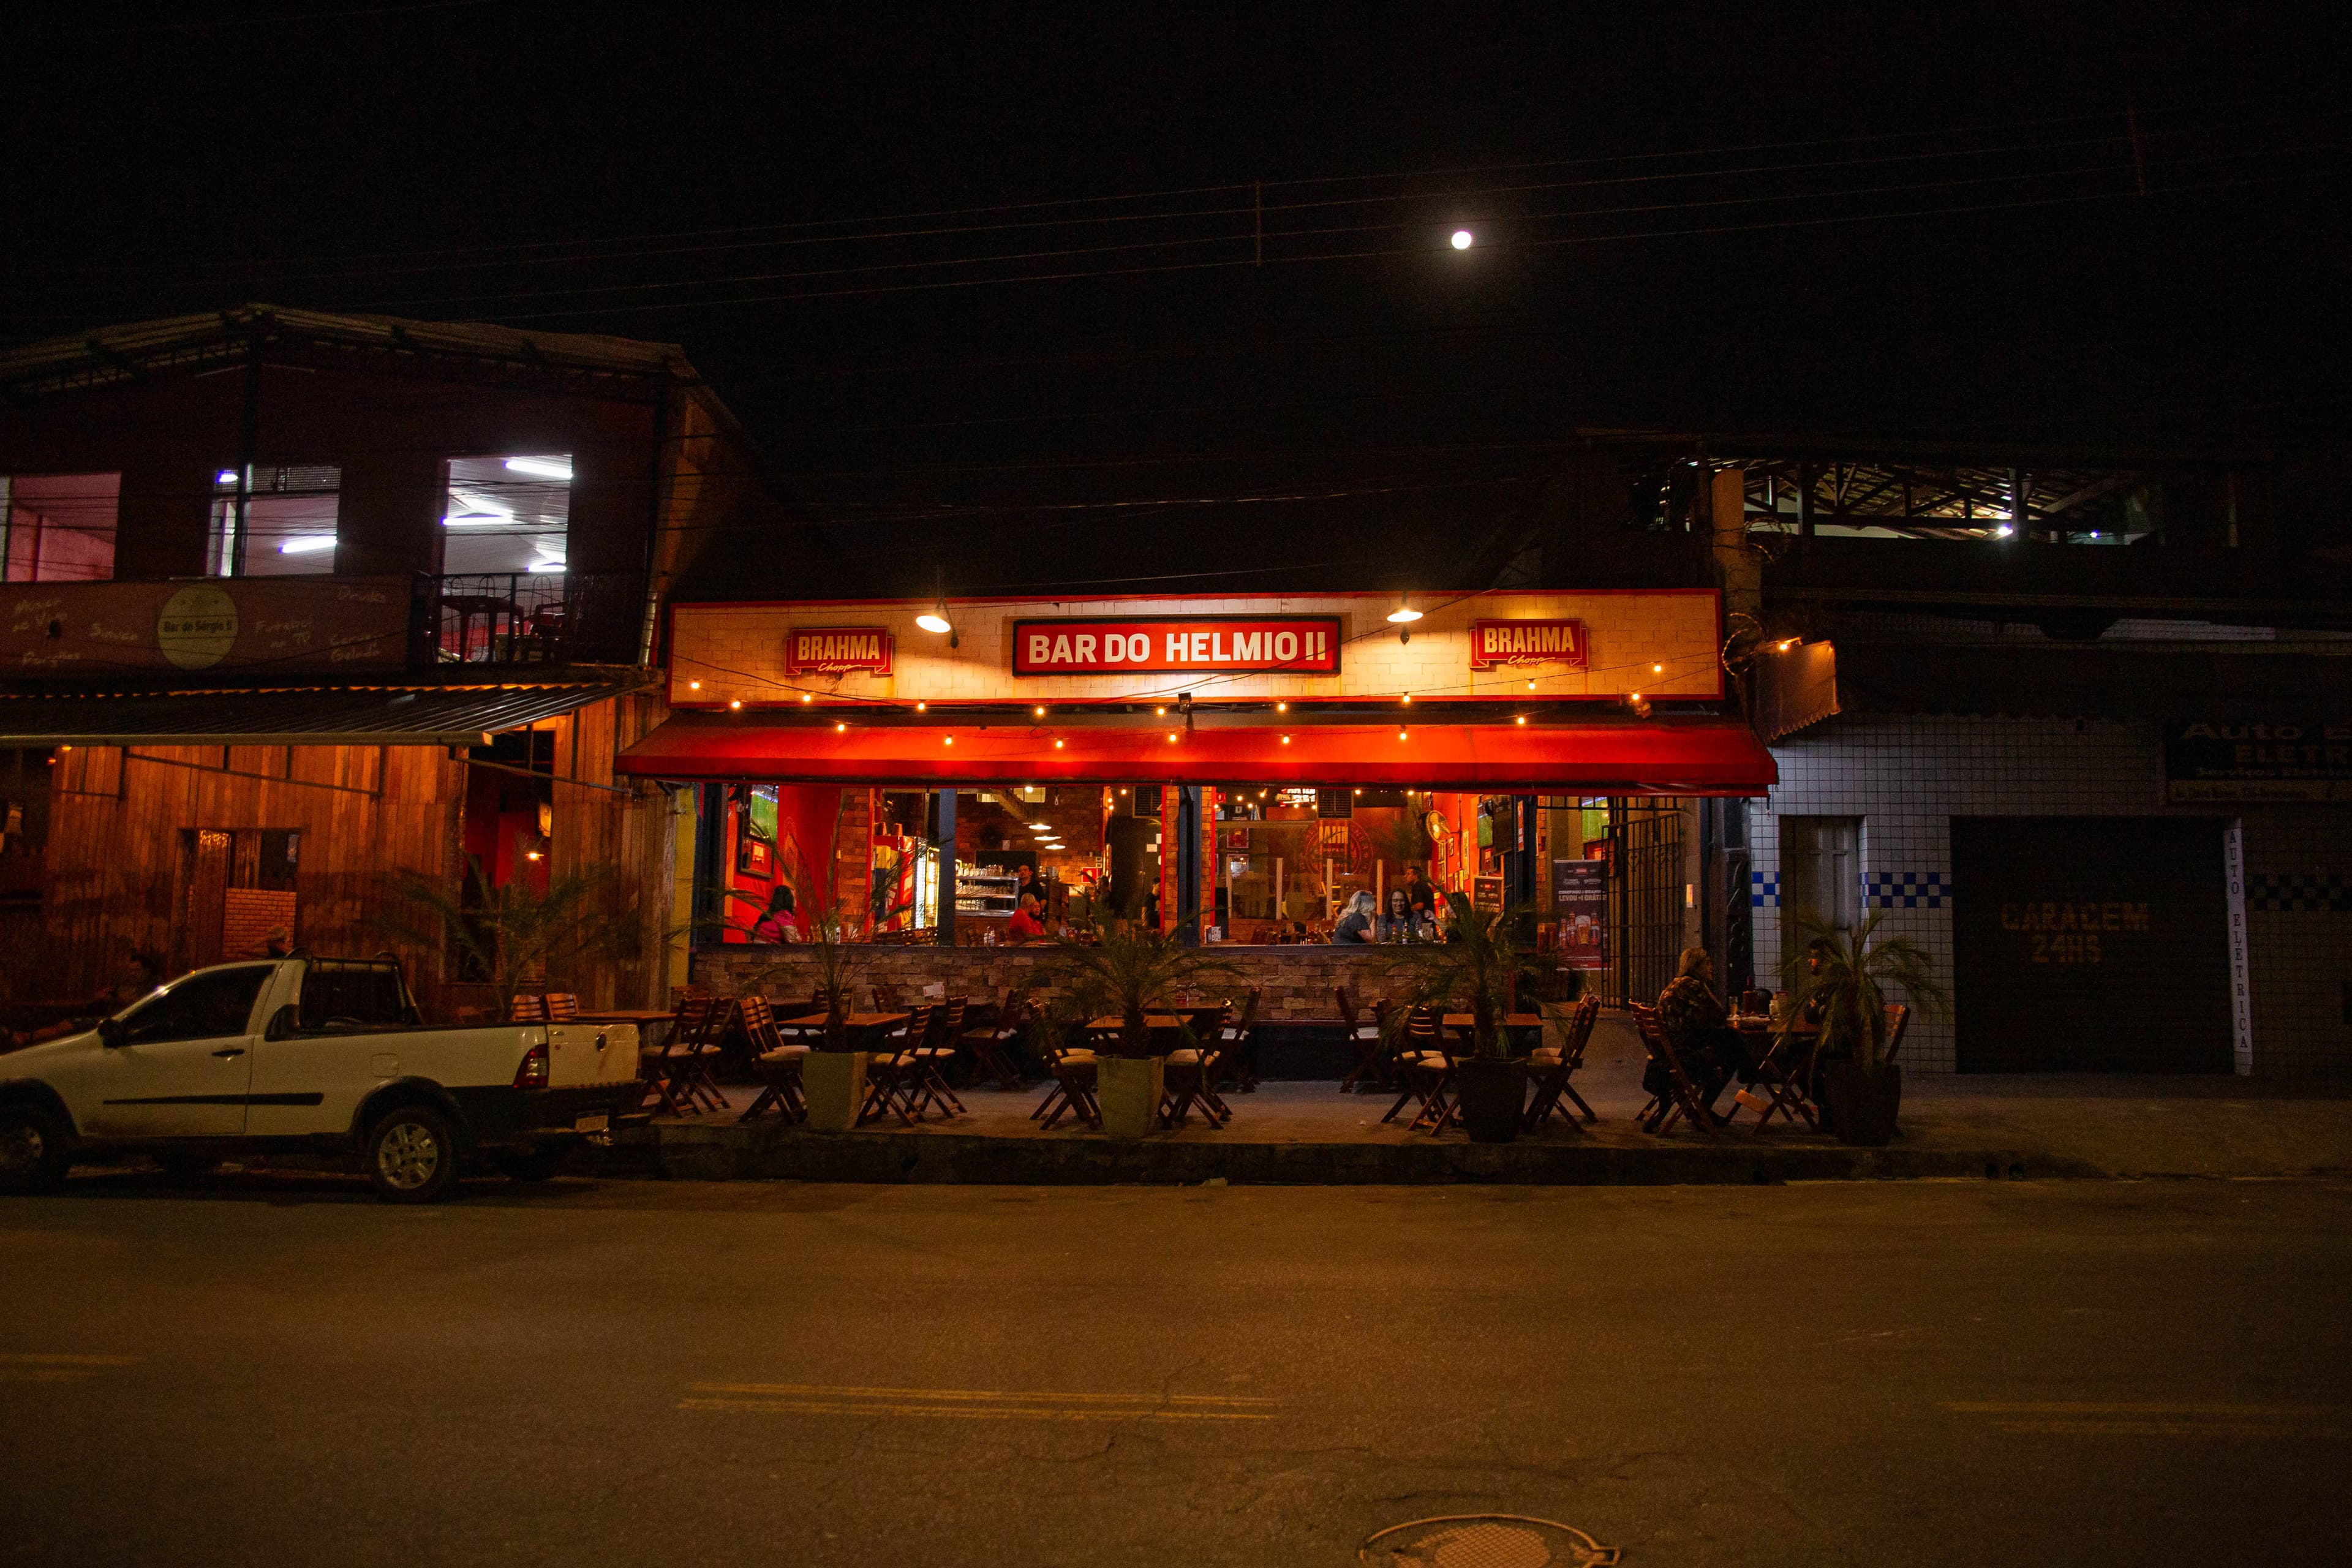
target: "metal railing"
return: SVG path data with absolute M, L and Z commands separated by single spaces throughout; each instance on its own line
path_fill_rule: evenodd
M 635 662 L 646 583 L 641 573 L 584 574 L 568 572 L 448 574 L 418 578 L 415 612 L 422 663 L 491 665 Z

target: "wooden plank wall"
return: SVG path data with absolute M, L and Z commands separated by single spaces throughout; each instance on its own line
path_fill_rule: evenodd
M 446 876 L 463 792 L 463 767 L 436 747 L 79 747 L 59 755 L 47 854 L 48 890 L 36 925 L 5 959 L 12 994 L 21 999 L 58 999 L 93 994 L 133 946 L 173 953 L 184 828 L 299 829 L 297 941 L 320 951 L 363 953 L 395 945 L 376 924 L 383 910 L 383 874 L 396 868 Z M 437 954 L 433 963 L 412 973 L 438 976 Z
M 47 848 L 47 892 L 40 911 L 8 914 L 0 934 L 0 982 L 6 1000 L 61 1000 L 94 994 L 134 946 L 173 955 L 184 829 L 300 829 L 297 878 L 297 942 L 321 953 L 402 952 L 421 1000 L 431 1009 L 471 999 L 478 987 L 450 984 L 442 953 L 412 952 L 383 931 L 389 873 L 405 868 L 457 887 L 467 764 L 436 747 L 142 747 L 75 749 L 59 754 Z M 605 700 L 540 726 L 556 731 L 552 849 L 553 868 L 609 863 L 654 910 L 641 952 L 614 973 L 563 977 L 594 1005 L 667 1004 L 665 928 L 674 855 L 667 803 L 659 788 L 615 780 L 614 753 L 659 721 L 645 699 Z M 578 786 L 581 783 L 629 788 L 629 795 Z

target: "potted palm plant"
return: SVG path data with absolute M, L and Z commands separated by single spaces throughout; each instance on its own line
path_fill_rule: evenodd
M 460 972 L 486 979 L 496 994 L 499 1019 L 510 1016 L 515 995 L 534 977 L 629 960 L 644 952 L 647 926 L 644 911 L 609 866 L 591 865 L 552 873 L 542 889 L 520 862 L 503 886 L 496 883 L 477 858 L 467 857 L 464 891 L 455 891 L 438 880 L 407 869 L 391 874 L 385 910 L 374 923 L 386 933 L 428 952 L 454 950 Z
M 1112 1052 L 1097 1060 L 1097 1094 L 1107 1134 L 1139 1139 L 1152 1127 L 1164 1085 L 1166 1055 L 1155 1055 L 1147 1014 L 1173 1005 L 1180 987 L 1235 973 L 1233 965 L 1135 921 L 1116 921 L 1089 927 L 1087 939 L 1062 938 L 1044 977 L 1060 992 L 1059 1015 L 1077 1020 L 1116 1015 L 1121 1021 Z M 1188 1022 L 1179 1027 L 1186 1047 L 1196 1046 Z
M 827 1016 L 818 1047 L 804 1057 L 800 1066 L 809 1128 L 839 1131 L 853 1129 L 866 1095 L 869 1052 L 853 1049 L 846 1020 L 854 1010 L 853 993 L 881 949 L 875 944 L 876 934 L 908 907 L 904 902 L 839 899 L 829 859 L 821 892 L 803 919 L 807 939 L 794 944 L 808 959 L 771 964 L 745 977 L 744 985 L 756 993 L 788 976 L 797 984 L 810 984 L 809 965 L 814 964 L 814 997 Z M 812 880 L 795 862 L 794 878 L 805 889 Z
M 1472 1018 L 1473 1054 L 1455 1066 L 1463 1124 L 1475 1142 L 1513 1142 L 1520 1127 L 1527 1081 L 1527 1061 L 1511 1057 L 1502 1024 L 1524 984 L 1533 992 L 1549 979 L 1544 965 L 1513 941 L 1512 931 L 1522 910 L 1475 910 L 1467 896 L 1457 890 L 1445 895 L 1446 940 L 1440 944 L 1402 948 L 1387 970 L 1405 982 L 1402 1005 L 1391 1008 L 1388 1026 L 1392 1038 L 1402 1035 L 1415 1007 L 1432 1005 L 1468 1012 Z
M 1902 1088 L 1901 1067 L 1885 1059 L 1887 992 L 1900 992 L 1923 1018 L 1941 1016 L 1948 1007 L 1948 995 L 1933 977 L 1931 961 L 1907 937 L 1877 935 L 1885 911 L 1874 913 L 1849 932 L 1841 931 L 1810 910 L 1797 910 L 1791 921 L 1796 939 L 1781 968 L 1788 1005 L 1781 1023 L 1784 1033 L 1801 1020 L 1819 1021 L 1809 1066 L 1811 1092 L 1834 1133 L 1849 1145 L 1883 1146 L 1894 1137 Z

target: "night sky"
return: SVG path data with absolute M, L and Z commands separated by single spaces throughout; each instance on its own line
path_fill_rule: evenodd
M 742 418 L 781 491 L 857 559 L 944 564 L 1002 586 L 1151 572 L 1354 562 L 1414 539 L 1442 558 L 1551 461 L 1574 427 L 1854 431 L 2125 445 L 2327 430 L 2344 393 L 2347 227 L 2346 36 L 2238 8 L 2201 22 L 2027 5 L 1887 20 L 1886 8 L 1341 6 L 839 9 L 466 4 L 351 7 L 313 4 L 134 13 L 87 6 L 15 27 L 0 60 L 9 198 L 0 337 L 11 342 L 250 300 L 678 342 Z

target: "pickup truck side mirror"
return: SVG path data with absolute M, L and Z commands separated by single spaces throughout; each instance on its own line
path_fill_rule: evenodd
M 101 1020 L 97 1026 L 97 1032 L 104 1047 L 108 1048 L 119 1047 L 125 1043 L 128 1031 L 127 1026 L 119 1017 L 108 1017 Z
M 282 1005 L 271 1017 L 264 1034 L 264 1039 L 270 1041 L 279 1041 L 293 1038 L 299 1031 L 299 1009 L 297 1004 L 289 1003 Z

